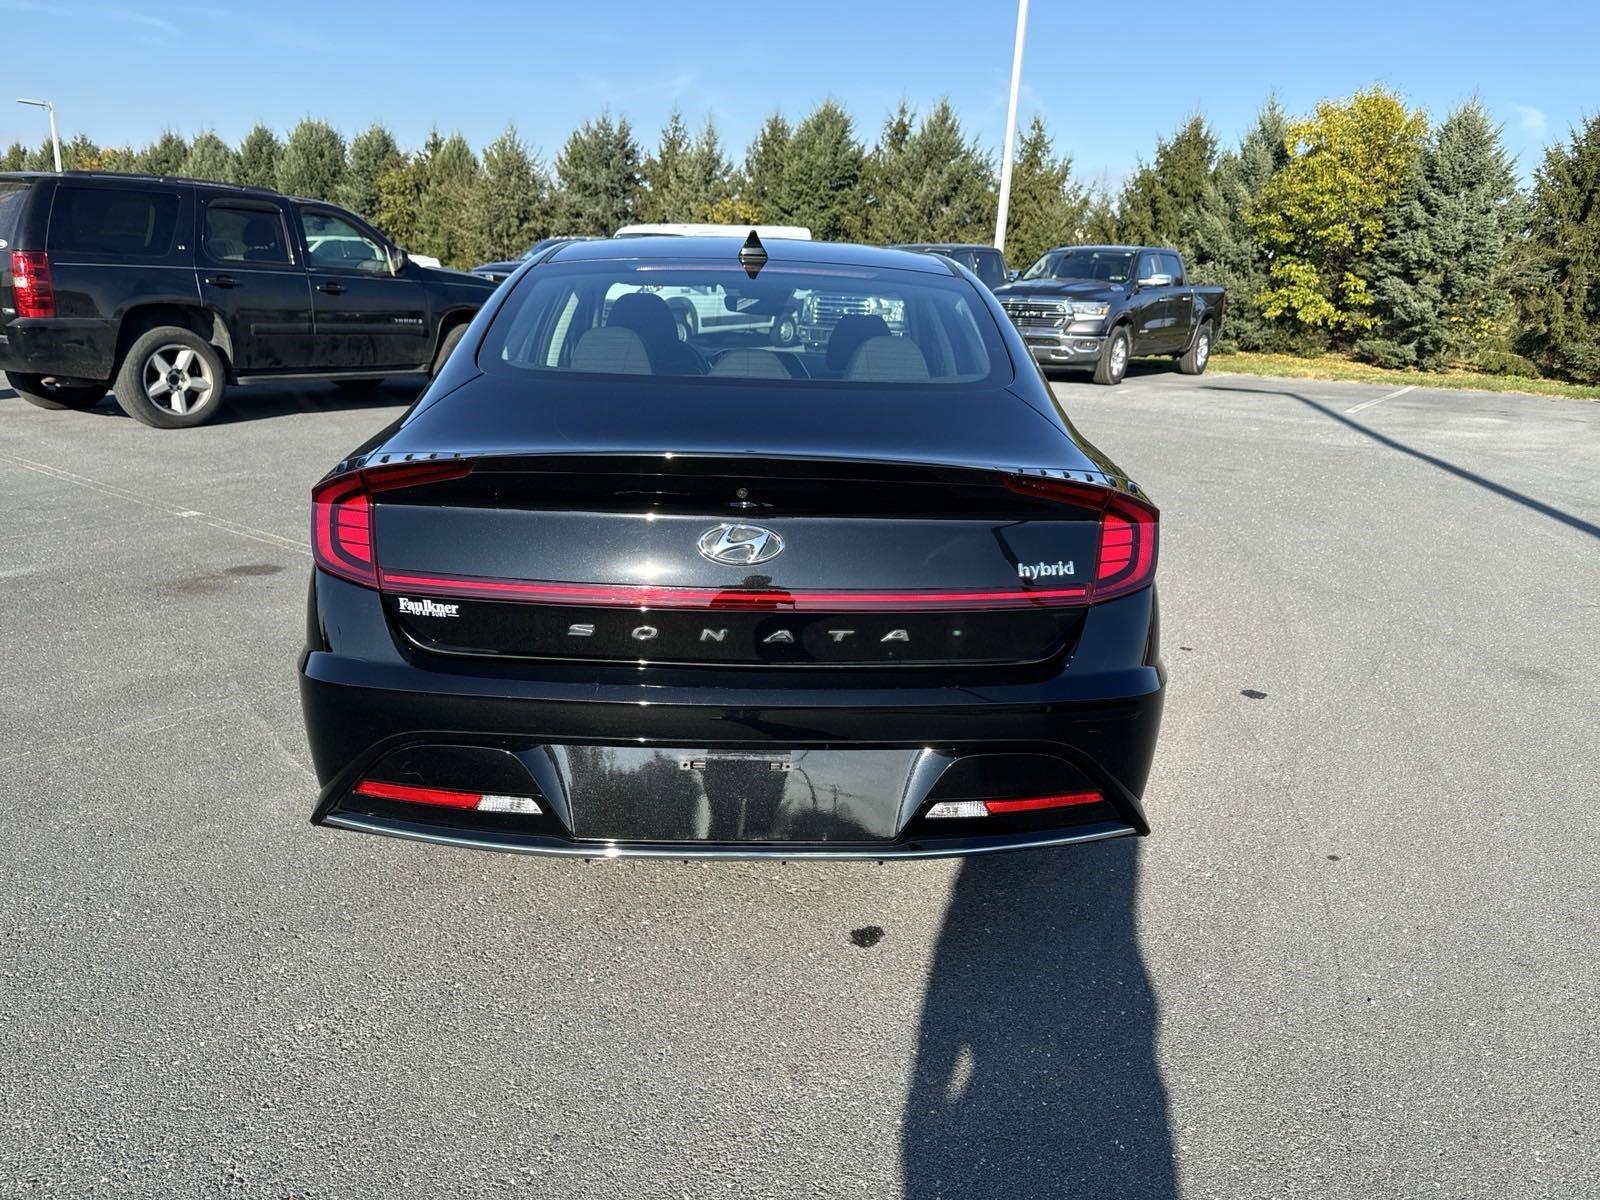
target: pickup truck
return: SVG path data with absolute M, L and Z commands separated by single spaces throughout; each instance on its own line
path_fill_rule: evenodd
M 1180 254 L 1170 247 L 1122 246 L 1067 246 L 1051 249 L 1009 283 L 994 289 L 995 295 L 1041 367 L 1091 367 L 1096 384 L 1120 384 L 1133 357 L 1175 357 L 1183 374 L 1199 375 L 1204 370 L 1221 328 L 1226 305 L 1223 287 L 1192 284 Z

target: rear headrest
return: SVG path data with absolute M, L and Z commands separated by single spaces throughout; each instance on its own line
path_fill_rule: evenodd
M 791 375 L 774 352 L 760 349 L 744 348 L 729 351 L 719 358 L 709 373 L 710 377 L 731 377 L 777 379 L 790 379 Z
M 598 373 L 651 375 L 652 367 L 641 338 L 631 329 L 611 326 L 588 329 L 580 337 L 572 352 L 571 369 Z
M 863 343 L 872 338 L 890 335 L 889 327 L 881 316 L 851 315 L 839 319 L 830 337 L 826 353 L 826 364 L 829 370 L 843 371 L 855 352 Z
M 608 326 L 631 329 L 647 342 L 678 341 L 678 334 L 676 322 L 668 305 L 660 296 L 646 292 L 625 293 L 613 302 L 607 321 Z
M 930 379 L 930 373 L 925 357 L 916 343 L 905 337 L 879 336 L 864 342 L 855 352 L 845 373 L 847 379 L 855 381 L 886 382 L 914 382 Z

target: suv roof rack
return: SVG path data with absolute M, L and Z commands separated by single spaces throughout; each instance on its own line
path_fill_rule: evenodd
M 61 173 L 63 177 L 71 177 L 113 180 L 132 180 L 144 182 L 174 183 L 206 186 L 246 193 L 284 195 L 276 189 L 260 185 L 232 183 L 182 176 L 145 172 L 123 172 L 68 170 Z M 40 177 L 53 176 L 54 172 L 37 172 Z

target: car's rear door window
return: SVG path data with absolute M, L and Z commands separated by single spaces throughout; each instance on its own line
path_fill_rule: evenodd
M 110 258 L 150 259 L 166 257 L 173 249 L 182 197 L 175 191 L 113 187 L 96 187 L 62 184 L 56 191 L 50 217 L 47 245 L 52 253 Z
M 480 367 L 498 373 L 542 372 L 565 376 L 634 376 L 739 381 L 794 387 L 847 384 L 953 386 L 1009 382 L 1012 368 L 998 327 L 970 281 L 947 273 L 799 263 L 770 263 L 752 280 L 737 263 L 607 259 L 544 264 L 523 276 L 490 327 L 478 359 Z
M 279 266 L 289 265 L 290 257 L 287 233 L 279 210 L 265 206 L 214 201 L 207 205 L 204 218 L 203 246 L 208 257 L 217 262 Z

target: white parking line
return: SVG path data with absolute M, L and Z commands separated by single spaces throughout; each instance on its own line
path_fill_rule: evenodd
M 1414 390 L 1417 385 L 1409 385 L 1390 393 L 1362 403 L 1346 410 L 1347 415 L 1359 412 L 1388 400 L 1398 397 Z
M 112 497 L 132 502 L 179 518 L 191 520 L 215 529 L 281 549 L 309 556 L 310 550 L 306 543 L 191 509 L 175 507 L 160 500 L 51 466 L 0 452 L 0 461 L 7 462 L 48 477 L 90 489 Z

